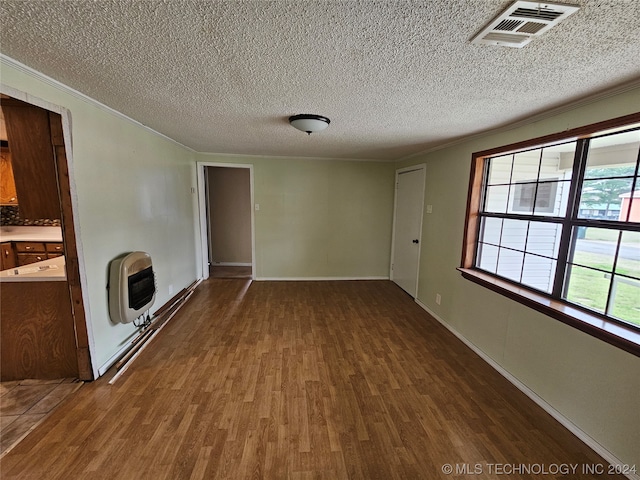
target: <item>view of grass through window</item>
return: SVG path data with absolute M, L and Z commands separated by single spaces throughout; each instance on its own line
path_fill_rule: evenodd
M 578 239 L 573 259 L 567 296 L 567 300 L 582 305 L 605 314 L 609 289 L 613 283 L 614 289 L 608 313 L 614 317 L 640 326 L 640 232 L 623 232 L 623 242 L 620 247 L 614 273 L 613 262 L 620 231 L 594 228 L 587 228 L 583 238 Z
M 484 165 L 484 186 L 475 262 L 476 268 L 633 326 L 640 327 L 640 128 L 627 131 L 601 135 L 590 139 L 560 143 L 487 158 Z

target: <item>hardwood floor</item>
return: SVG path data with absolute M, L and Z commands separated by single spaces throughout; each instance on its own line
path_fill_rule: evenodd
M 65 409 L 57 410 L 0 461 L 2 478 L 75 479 L 247 479 L 416 479 L 463 478 L 459 471 L 467 465 L 478 479 L 556 478 L 552 475 L 507 475 L 496 473 L 488 464 L 553 466 L 563 464 L 578 464 L 576 474 L 557 475 L 557 479 L 593 478 L 582 473 L 582 465 L 606 463 L 478 357 L 425 312 L 391 281 L 337 282 L 257 282 L 210 279 L 198 288 L 191 299 L 113 386 L 108 384 L 111 373 L 77 391 Z M 459 470 L 448 476 L 447 463 Z

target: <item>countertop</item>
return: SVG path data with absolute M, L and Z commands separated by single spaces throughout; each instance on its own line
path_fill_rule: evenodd
M 66 281 L 65 256 L 60 256 L 54 258 L 2 271 L 0 271 L 0 282 L 22 282 L 45 281 Z
M 61 227 L 49 226 L 2 226 L 0 229 L 0 242 L 17 241 L 40 242 L 62 242 L 62 231 Z

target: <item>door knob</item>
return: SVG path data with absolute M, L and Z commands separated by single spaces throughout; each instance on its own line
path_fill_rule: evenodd
M 414 239 L 413 241 L 412 239 L 412 243 L 418 244 L 419 242 L 419 240 L 418 239 Z

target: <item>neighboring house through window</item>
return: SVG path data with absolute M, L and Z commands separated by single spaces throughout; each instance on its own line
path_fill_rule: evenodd
M 489 151 L 474 154 L 464 250 L 461 270 L 464 276 L 598 336 L 605 330 L 604 338 L 611 341 L 612 331 L 622 332 L 622 341 L 612 340 L 639 355 L 640 348 L 640 113 L 624 118 Z M 611 324 L 602 328 L 597 326 L 599 319 Z

